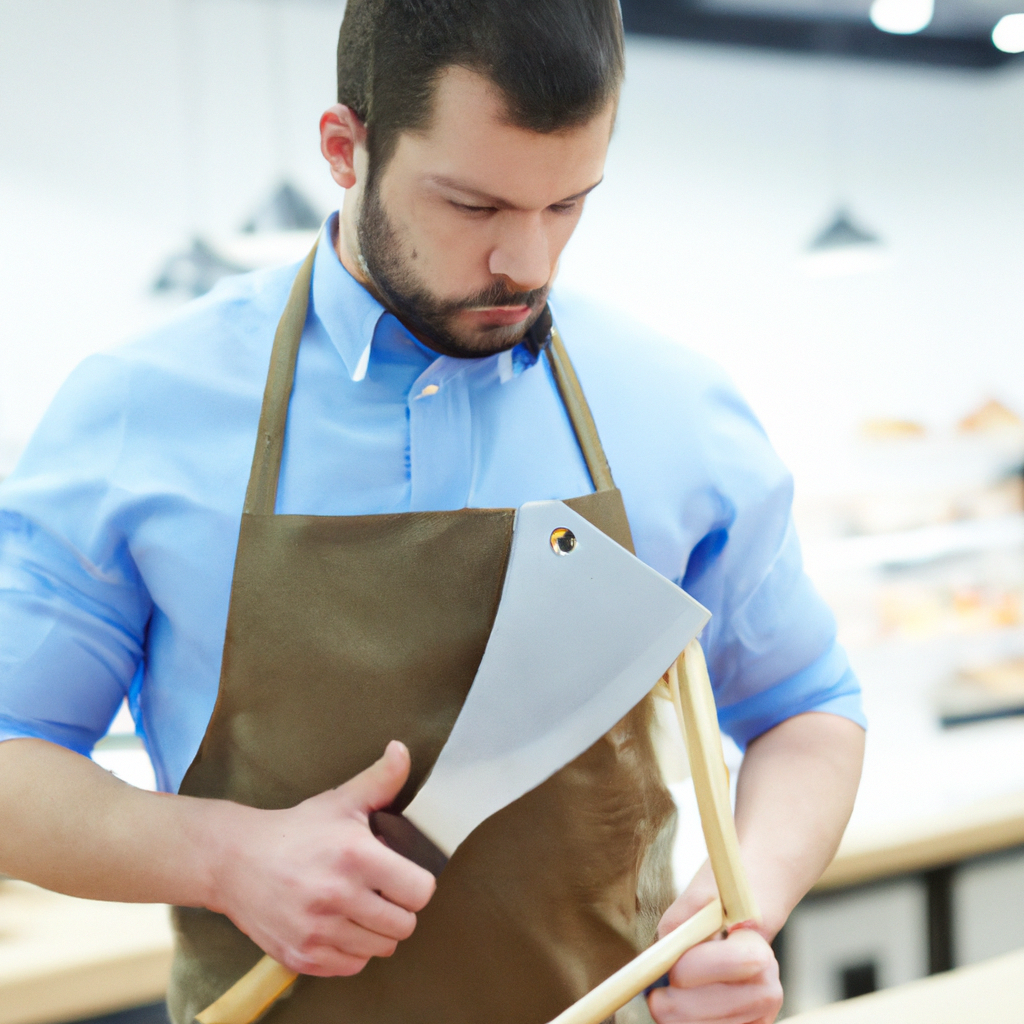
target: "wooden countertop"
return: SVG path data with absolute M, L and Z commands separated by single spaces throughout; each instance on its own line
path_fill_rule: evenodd
M 52 1024 L 110 1012 L 159 1000 L 165 994 L 173 940 L 165 906 L 104 903 L 65 897 L 17 881 L 0 882 L 0 1024 Z M 1019 1024 L 1024 1004 L 1024 952 L 1020 952 L 789 1018 L 799 1024 L 903 1024 L 920 1021 L 929 1024 L 957 1024 L 977 1020 L 990 1024 Z
M 1024 1017 L 1024 949 L 998 958 L 804 1013 L 785 1019 L 794 1024 L 974 1024 L 1019 1024 Z
M 854 832 L 844 840 L 835 858 L 815 887 L 816 892 L 848 886 L 914 871 L 919 871 L 954 863 L 958 861 L 1024 844 L 1024 791 L 982 801 L 941 814 Z
M 0 883 L 0 1024 L 52 1024 L 116 1011 L 156 1001 L 165 995 L 171 959 L 172 937 L 167 908 L 159 905 L 103 903 L 58 895 L 18 881 L 4 881 Z

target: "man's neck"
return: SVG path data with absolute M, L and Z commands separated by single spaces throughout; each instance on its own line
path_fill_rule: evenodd
M 334 225 L 331 241 L 341 263 L 351 276 L 372 294 L 382 305 L 386 305 L 378 293 L 366 272 L 359 254 L 356 232 L 344 223 L 344 211 L 341 211 Z

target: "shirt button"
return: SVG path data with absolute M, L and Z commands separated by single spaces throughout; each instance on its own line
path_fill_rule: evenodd
M 440 390 L 438 385 L 430 384 L 425 386 L 422 390 L 416 397 L 416 399 L 433 396 Z

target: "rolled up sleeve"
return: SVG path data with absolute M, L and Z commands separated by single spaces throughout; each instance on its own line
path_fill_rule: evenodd
M 700 429 L 703 434 L 702 450 L 714 497 L 715 513 L 710 527 L 693 549 L 682 581 L 684 588 L 714 612 L 703 639 L 722 727 L 741 747 L 788 717 L 810 711 L 822 711 L 846 717 L 866 728 L 858 683 L 843 649 L 836 642 L 836 621 L 804 571 L 800 547 L 791 514 L 793 481 L 773 450 L 756 418 L 723 376 L 709 386 Z
M 730 705 L 718 708 L 720 727 L 743 748 L 752 740 L 789 717 L 807 712 L 825 712 L 848 718 L 866 729 L 866 720 L 862 710 L 859 684 L 841 647 L 834 643 L 824 655 L 801 671 L 769 688 Z
M 140 663 L 151 604 L 133 562 L 124 530 L 125 495 L 118 492 L 116 467 L 122 430 L 119 375 L 109 359 L 101 357 L 86 362 L 65 384 L 13 474 L 0 487 L 0 740 L 23 737 L 42 738 L 87 755 L 106 730 L 127 693 Z

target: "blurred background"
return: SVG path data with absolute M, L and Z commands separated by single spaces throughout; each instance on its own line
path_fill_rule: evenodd
M 748 399 L 796 478 L 796 511 L 810 573 L 832 603 L 863 686 L 872 728 L 864 783 L 843 853 L 821 887 L 798 910 L 778 944 L 792 1013 L 1024 947 L 1024 435 L 1024 55 L 1024 2 L 1013 0 L 622 0 L 628 34 L 627 79 L 605 177 L 564 257 L 559 285 L 613 304 L 724 365 Z M 147 330 L 226 273 L 299 258 L 339 196 L 318 149 L 318 116 L 334 99 L 334 50 L 344 2 L 318 0 L 0 0 L 0 475 L 7 473 L 63 378 L 83 356 Z M 73 1020 L 151 1000 L 160 984 L 166 925 L 137 913 L 123 931 L 94 922 L 80 906 L 79 947 L 60 969 L 102 975 L 113 962 L 132 963 L 91 1001 L 55 1000 L 44 962 L 53 935 L 37 923 L 63 911 L 8 883 L 0 892 L 0 1024 Z M 96 758 L 138 785 L 152 785 L 146 760 L 122 717 Z M 682 828 L 680 875 L 703 857 L 697 830 Z M 98 933 L 125 938 L 103 961 Z

